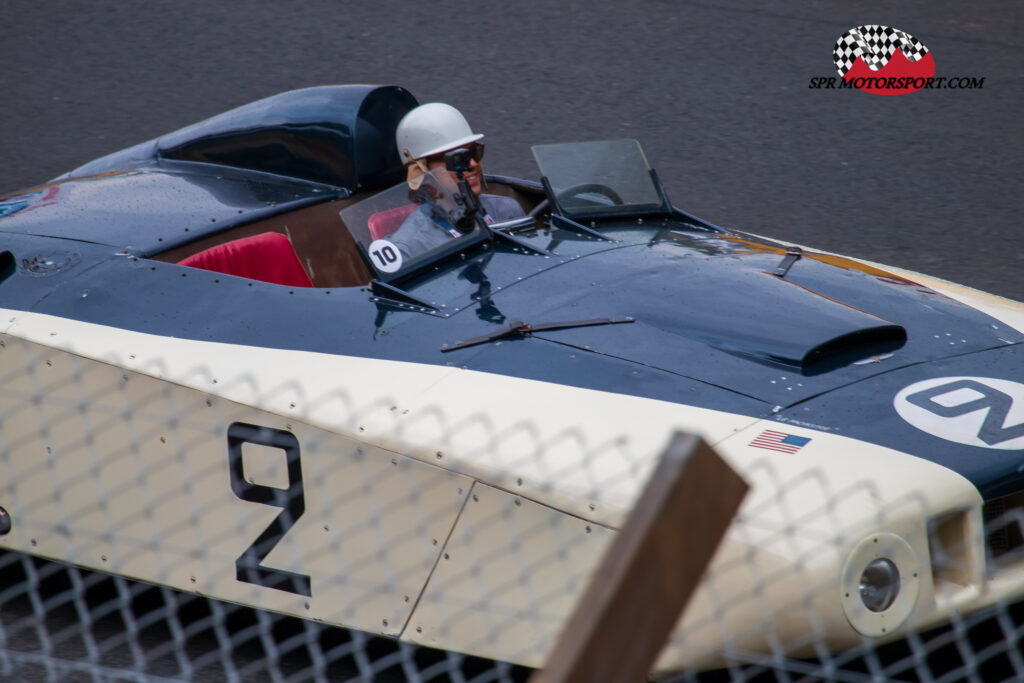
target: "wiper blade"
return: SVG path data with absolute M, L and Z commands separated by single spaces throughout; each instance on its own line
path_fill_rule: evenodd
M 526 336 L 535 332 L 603 325 L 630 323 L 634 322 L 634 318 L 630 317 L 622 318 L 605 318 L 575 321 L 555 322 L 532 324 L 521 321 L 514 321 L 507 327 L 489 334 L 458 341 L 451 345 L 445 343 L 441 348 L 441 352 L 448 352 L 506 338 Z

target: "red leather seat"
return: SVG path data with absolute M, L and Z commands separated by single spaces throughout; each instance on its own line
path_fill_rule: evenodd
M 183 259 L 178 264 L 276 284 L 299 287 L 313 287 L 312 282 L 287 237 L 281 233 L 270 232 L 236 240 L 215 246 Z
M 384 238 L 395 232 L 402 224 L 405 220 L 419 205 L 415 204 L 409 204 L 373 214 L 368 220 L 368 224 L 371 240 L 375 240 Z

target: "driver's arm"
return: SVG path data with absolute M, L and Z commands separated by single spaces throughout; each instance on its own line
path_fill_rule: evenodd
M 414 258 L 449 241 L 453 238 L 429 217 L 429 207 L 424 204 L 410 214 L 398 229 L 387 239 L 399 249 L 404 259 Z

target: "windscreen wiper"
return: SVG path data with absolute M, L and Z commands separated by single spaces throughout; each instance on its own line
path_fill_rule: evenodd
M 521 321 L 514 321 L 507 327 L 485 335 L 455 342 L 454 344 L 444 344 L 441 348 L 441 352 L 448 352 L 505 338 L 526 336 L 535 332 L 612 324 L 633 323 L 635 318 L 629 317 L 622 318 L 605 318 L 575 321 L 555 322 L 532 324 Z

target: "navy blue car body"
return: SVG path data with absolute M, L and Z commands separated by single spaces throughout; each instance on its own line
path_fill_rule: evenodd
M 284 93 L 87 164 L 50 185 L 0 199 L 0 232 L 9 267 L 0 294 L 3 306 L 170 336 L 240 343 L 254 339 L 269 347 L 458 366 L 777 419 L 796 420 L 933 459 L 969 478 L 988 498 L 1020 487 L 1024 453 L 1009 459 L 930 436 L 885 409 L 862 410 L 865 398 L 896 390 L 940 366 L 946 374 L 1023 377 L 1022 335 L 994 318 L 903 277 L 838 257 L 803 252 L 781 277 L 774 272 L 788 258 L 785 246 L 717 228 L 674 208 L 662 215 L 602 219 L 595 229 L 607 239 L 550 227 L 522 236 L 545 255 L 496 241 L 402 283 L 399 296 L 371 287 L 372 275 L 339 223 L 326 236 L 307 234 L 301 228 L 403 178 L 391 131 L 416 100 L 401 88 L 348 85 Z M 174 264 L 185 255 L 258 229 L 280 229 L 290 219 L 289 236 L 313 273 L 315 288 L 299 289 L 231 277 L 219 278 Z M 454 342 L 499 332 L 515 321 L 530 324 L 626 317 L 634 324 L 576 327 L 507 335 L 504 344 L 488 343 L 451 351 Z M 491 183 L 531 208 L 544 198 L 538 183 L 493 177 Z M 879 362 L 854 364 L 875 355 Z
M 282 93 L 88 163 L 40 187 L 0 197 L 0 307 L 9 315 L 0 357 L 11 390 L 0 398 L 15 417 L 0 414 L 0 467 L 32 494 L 12 508 L 15 532 L 0 540 L 11 548 L 238 602 L 484 656 L 538 665 L 556 617 L 522 621 L 522 632 L 537 635 L 532 647 L 503 637 L 480 642 L 471 617 L 444 624 L 446 576 L 477 576 L 456 562 L 475 541 L 471 500 L 502 500 L 531 529 L 583 524 L 591 541 L 615 529 L 634 489 L 625 474 L 650 463 L 651 431 L 671 422 L 700 431 L 757 485 L 716 567 L 722 604 L 697 596 L 689 638 L 662 667 L 722 666 L 726 641 L 700 646 L 704 617 L 747 629 L 761 615 L 806 602 L 818 606 L 831 647 L 852 647 L 863 637 L 892 637 L 905 622 L 919 629 L 942 621 L 948 605 L 974 610 L 1019 592 L 1024 537 L 1010 525 L 984 525 L 1024 506 L 1024 306 L 950 283 L 717 227 L 673 206 L 634 140 L 534 148 L 543 175 L 535 181 L 488 175 L 488 192 L 514 198 L 528 216 L 488 227 L 482 220 L 442 247 L 390 265 L 380 256 L 390 244 L 373 220 L 411 207 L 393 131 L 417 100 L 394 86 L 329 86 Z M 179 543 L 181 572 L 168 573 L 162 547 L 146 547 L 112 567 L 123 540 L 108 532 L 101 560 L 88 544 L 69 552 L 59 532 L 80 520 L 74 513 L 49 517 L 50 480 L 35 478 L 38 456 L 73 483 L 91 457 L 96 488 L 83 494 L 83 510 L 106 509 L 107 481 L 122 468 L 93 445 L 107 438 L 146 481 L 150 470 L 161 472 L 150 499 L 179 501 L 200 488 L 219 502 L 190 520 L 196 539 L 211 519 L 243 519 L 256 504 L 242 471 L 241 442 L 275 446 L 262 429 L 287 443 L 286 490 L 311 497 L 288 525 L 228 530 L 237 546 L 220 558 L 229 580 L 192 564 L 203 544 Z M 376 524 L 381 510 L 374 486 L 347 488 L 350 481 L 381 481 L 400 464 L 412 477 L 390 503 L 410 519 L 436 521 L 438 529 L 416 529 L 423 546 L 394 552 L 417 561 L 396 566 L 391 538 L 325 546 L 335 506 Z M 287 255 L 304 284 L 279 282 L 199 263 L 267 235 L 286 236 Z M 484 456 L 459 432 L 463 413 L 491 429 L 488 444 L 551 430 L 537 445 L 537 463 Z M 864 599 L 863 571 L 882 556 L 903 575 L 886 588 L 894 600 L 880 612 Z M 505 618 L 506 596 L 490 590 L 466 599 L 481 619 Z M 72 456 L 59 459 L 50 426 L 91 410 L 85 431 L 62 435 Z M 182 464 L 195 457 L 200 473 L 166 478 L 161 448 L 173 442 Z M 365 556 L 379 559 L 364 587 L 335 567 Z M 736 557 L 782 581 L 751 599 L 748 576 Z M 249 379 L 213 384 L 248 363 L 272 391 L 246 393 Z M 595 431 L 597 465 L 563 444 L 562 413 L 573 444 Z M 810 655 L 806 622 L 791 618 L 785 626 L 797 645 L 786 654 Z M 125 520 L 158 513 L 134 492 L 121 506 Z M 633 428 L 639 456 L 622 455 L 610 433 Z M 255 572 L 305 579 L 301 592 L 251 578 Z M 461 497 L 422 503 L 440 479 Z M 151 387 L 137 413 L 107 406 L 139 399 L 136 386 Z M 769 653 L 774 645 L 757 626 L 750 647 Z M 359 402 L 383 408 L 390 425 L 382 428 Z M 78 381 L 97 406 L 64 394 Z M 48 380 L 51 349 L 64 381 Z M 154 345 L 152 363 L 135 358 L 142 344 Z M 275 544 L 294 544 L 292 555 L 268 556 Z M 803 512 L 794 524 L 785 515 L 792 500 Z M 381 595 L 398 605 L 381 619 Z M 342 408 L 334 410 L 335 385 L 344 385 Z M 524 551 L 552 557 L 541 541 Z M 430 431 L 445 410 L 448 431 Z M 579 560 L 575 587 L 592 565 Z M 172 408 L 149 410 L 161 395 Z M 166 524 L 178 528 L 177 501 Z M 338 616 L 339 603 L 363 609 Z M 834 529 L 815 526 L 836 514 Z M 191 419 L 202 427 L 176 434 Z

